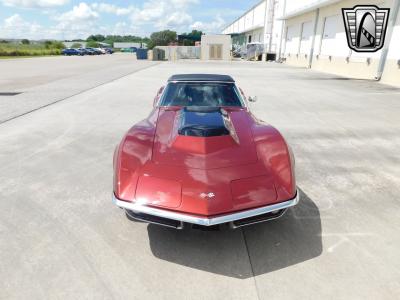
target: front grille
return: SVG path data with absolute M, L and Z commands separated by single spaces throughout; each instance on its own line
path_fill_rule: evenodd
M 190 224 L 193 230 L 194 229 L 195 229 L 203 231 L 219 231 L 220 229 L 220 225 L 205 226 L 201 225 L 194 224 Z
M 178 229 L 182 229 L 186 227 L 203 231 L 217 231 L 221 229 L 222 224 L 209 226 L 187 223 L 180 221 L 175 220 L 142 213 L 135 212 L 130 210 L 126 210 L 126 213 L 129 219 L 132 219 L 155 224 L 172 228 Z M 284 214 L 287 209 L 282 209 L 280 210 L 263 214 L 234 221 L 229 223 L 224 223 L 229 225 L 233 229 L 240 227 L 246 226 L 271 220 L 276 219 L 280 217 Z

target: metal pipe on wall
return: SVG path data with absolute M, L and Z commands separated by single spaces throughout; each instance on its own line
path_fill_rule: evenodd
M 282 44 L 284 32 L 285 27 L 286 23 L 286 19 L 283 19 L 282 22 L 282 24 L 280 36 L 279 51 L 278 60 L 281 61 L 282 55 Z M 286 12 L 286 0 L 283 0 L 283 16 L 285 16 Z
M 390 44 L 392 37 L 394 27 L 397 19 L 398 13 L 400 6 L 400 0 L 393 0 L 393 6 L 390 13 L 388 27 L 386 33 L 386 41 L 384 47 L 382 48 L 381 57 L 380 56 L 377 72 L 375 79 L 379 81 L 382 77 L 389 49 Z
M 318 27 L 319 15 L 320 8 L 316 9 L 316 13 L 314 22 L 314 26 L 312 39 L 310 53 L 308 64 L 309 69 L 310 68 L 312 67 L 312 63 L 314 54 L 315 43 L 315 39 Z

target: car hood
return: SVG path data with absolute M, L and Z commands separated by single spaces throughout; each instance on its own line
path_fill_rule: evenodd
M 227 132 L 221 135 L 215 134 L 210 136 L 188 135 L 182 134 L 182 109 L 178 108 L 160 108 L 157 123 L 152 152 L 152 159 L 153 163 L 163 165 L 183 166 L 189 168 L 208 170 L 254 163 L 257 161 L 257 153 L 252 134 L 250 117 L 246 109 L 239 108 L 229 108 L 223 109 L 225 124 L 227 128 Z M 198 113 L 193 122 L 203 125 L 207 123 L 208 113 Z

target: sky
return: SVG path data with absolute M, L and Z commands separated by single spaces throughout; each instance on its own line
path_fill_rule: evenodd
M 112 1 L 90 0 L 83 1 L 65 0 L 0 0 L 0 38 L 57 39 L 71 39 L 86 38 L 91 34 L 105 34 L 149 36 L 152 32 L 167 29 L 175 30 L 179 33 L 189 32 L 193 29 L 201 30 L 207 33 L 220 33 L 224 27 L 241 15 L 260 0 L 244 0 L 240 1 L 224 0 L 119 0 Z

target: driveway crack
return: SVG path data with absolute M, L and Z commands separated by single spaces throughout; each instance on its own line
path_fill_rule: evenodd
M 249 251 L 249 248 L 245 233 L 242 226 L 241 231 L 243 238 L 246 249 L 247 254 L 249 262 L 251 269 L 251 271 L 255 287 L 257 296 L 257 299 L 260 300 L 259 290 L 255 276 L 253 264 L 251 258 Z

